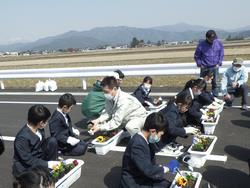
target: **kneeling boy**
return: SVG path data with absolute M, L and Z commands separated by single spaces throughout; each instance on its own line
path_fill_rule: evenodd
M 58 104 L 58 108 L 55 110 L 49 122 L 49 125 L 51 136 L 55 137 L 58 143 L 58 150 L 64 155 L 68 155 L 77 156 L 85 154 L 85 153 L 87 149 L 87 143 L 77 138 L 80 134 L 79 130 L 76 129 L 72 127 L 72 124 L 71 119 L 68 113 L 71 112 L 72 108 L 76 103 L 76 101 L 73 95 L 68 93 L 66 93 L 60 97 Z

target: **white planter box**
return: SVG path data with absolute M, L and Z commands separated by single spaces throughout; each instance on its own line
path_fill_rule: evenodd
M 190 156 L 193 162 L 194 161 L 196 162 L 196 166 L 193 167 L 199 168 L 203 166 L 205 164 L 206 160 L 206 156 L 211 154 L 212 151 L 217 140 L 217 137 L 216 136 L 208 135 L 202 135 L 200 136 L 212 138 L 213 140 L 209 147 L 206 151 L 202 152 L 203 151 L 193 151 L 192 148 L 194 144 L 192 144 L 188 150 L 188 153 L 190 153 Z
M 95 138 L 92 142 L 93 145 L 94 143 L 95 150 L 98 155 L 104 155 L 112 149 L 112 147 L 116 146 L 120 140 L 121 138 L 121 136 L 123 132 L 123 130 L 120 131 L 114 136 L 105 142 L 99 143 L 101 142 L 97 142 L 97 141 Z
M 202 175 L 198 172 L 185 171 L 181 171 L 180 170 L 181 175 L 185 177 L 186 172 L 187 173 L 191 173 L 195 178 L 197 178 L 195 185 L 195 188 L 199 188 L 200 183 L 202 178 Z M 177 173 L 174 180 L 173 181 L 170 187 L 171 188 L 181 188 L 181 187 L 176 185 L 176 181 L 180 176 L 180 174 L 178 173 Z
M 77 166 L 76 166 L 64 176 L 56 182 L 55 187 L 58 188 L 67 188 L 69 187 L 80 178 L 81 174 L 81 168 L 84 163 L 85 162 L 81 160 L 77 160 L 78 164 Z M 66 163 L 71 163 L 76 159 L 68 159 L 67 158 Z
M 220 116 L 219 114 L 216 118 L 216 121 L 214 122 L 205 122 L 205 120 L 202 121 L 202 122 L 204 129 L 204 133 L 207 135 L 213 134 L 216 126 L 218 124 L 220 117 Z

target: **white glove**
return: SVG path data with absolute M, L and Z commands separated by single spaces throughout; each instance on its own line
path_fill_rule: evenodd
M 80 142 L 80 140 L 76 138 L 69 136 L 67 140 L 67 143 L 71 145 L 72 146 L 74 146 Z
M 53 169 L 53 167 L 59 165 L 60 163 L 60 161 L 48 161 L 48 168 Z
M 79 136 L 80 135 L 80 131 L 79 130 L 72 127 L 72 130 L 75 135 Z
M 148 101 L 144 101 L 149 107 L 153 107 L 154 105 Z
M 188 134 L 197 134 L 195 133 L 199 132 L 199 130 L 193 127 L 186 127 L 184 128 L 187 135 Z

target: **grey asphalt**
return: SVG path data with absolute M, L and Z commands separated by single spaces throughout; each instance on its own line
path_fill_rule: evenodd
M 230 109 L 225 109 L 222 113 L 218 126 L 216 127 L 215 134 L 218 138 L 212 153 L 218 155 L 227 155 L 228 159 L 226 163 L 214 161 L 207 161 L 202 168 L 194 170 L 202 173 L 203 177 L 200 187 L 207 187 L 208 181 L 213 187 L 232 188 L 250 187 L 250 179 L 247 161 L 250 157 L 250 112 L 244 112 L 239 109 L 234 108 Z M 118 187 L 119 183 L 123 153 L 112 151 L 103 156 L 96 155 L 93 151 L 89 151 L 84 156 L 76 158 L 83 159 L 85 163 L 82 168 L 82 174 L 80 178 L 76 183 L 71 186 L 74 188 L 97 188 L 108 187 L 113 188 Z M 3 136 L 15 136 L 18 131 L 26 122 L 27 111 L 31 104 L 0 104 L 0 131 Z M 13 142 L 5 141 L 6 150 L 2 156 L 0 156 L 0 170 L 1 174 L 0 179 L 0 188 L 5 188 L 12 187 L 13 178 L 11 174 L 11 170 L 13 153 Z M 45 102 L 57 102 L 59 96 L 0 96 L 0 101 L 22 101 Z M 73 121 L 82 132 L 82 137 L 86 138 L 84 132 L 82 120 L 83 118 L 80 111 L 80 106 L 75 106 L 71 114 Z M 161 164 L 165 163 L 174 158 L 157 156 L 157 163 Z M 179 139 L 178 141 L 186 146 L 190 146 L 192 138 L 190 137 L 187 139 Z M 52 111 L 55 109 L 57 105 L 45 105 Z M 167 174 L 166 178 L 172 181 L 175 175 Z M 188 170 L 183 164 L 180 170 Z M 77 102 L 81 102 L 82 97 L 77 97 Z M 240 105 L 239 100 L 235 101 L 235 105 Z

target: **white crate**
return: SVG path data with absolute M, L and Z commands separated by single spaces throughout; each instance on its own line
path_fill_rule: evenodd
M 218 124 L 220 117 L 220 116 L 219 114 L 216 118 L 216 121 L 214 122 L 205 122 L 205 120 L 202 121 L 203 126 L 204 130 L 204 133 L 207 135 L 213 134 L 216 126 Z
M 184 171 L 180 171 L 181 175 L 179 173 L 176 174 L 175 178 L 172 183 L 170 187 L 171 188 L 182 188 L 176 185 L 176 180 L 182 175 L 183 177 L 185 174 L 186 173 L 190 173 L 196 178 L 197 178 L 195 186 L 195 188 L 199 188 L 200 183 L 202 178 L 202 175 L 198 172 Z
M 109 152 L 112 148 L 113 147 L 117 145 L 121 139 L 122 137 L 121 138 L 123 131 L 122 129 L 121 131 L 120 131 L 114 136 L 107 141 L 105 142 L 99 143 L 101 142 L 97 142 L 97 141 L 95 138 L 92 142 L 93 145 L 94 143 L 95 150 L 98 155 L 104 155 Z
M 78 164 L 77 166 L 76 166 L 70 171 L 60 179 L 56 182 L 55 187 L 58 188 L 67 188 L 69 187 L 80 178 L 81 174 L 81 170 L 82 166 L 84 163 L 85 162 L 81 160 L 77 160 Z M 66 164 L 72 163 L 75 159 L 68 159 L 64 162 L 66 162 Z

